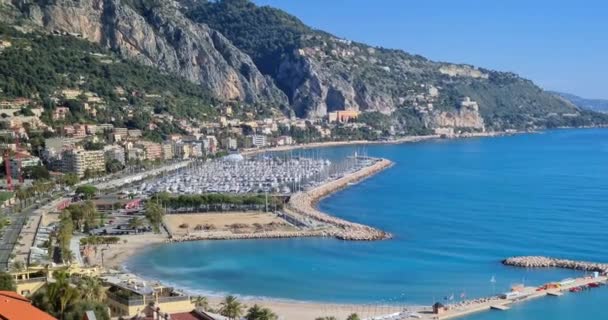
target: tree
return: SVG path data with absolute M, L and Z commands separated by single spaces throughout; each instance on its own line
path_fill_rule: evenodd
M 50 179 L 50 174 L 47 168 L 39 165 L 40 166 L 30 166 L 23 168 L 23 174 L 25 178 L 37 180 L 46 180 Z
M 112 159 L 106 162 L 106 171 L 110 173 L 115 173 L 120 171 L 124 169 L 124 165 L 119 161 L 115 159 Z
M 101 302 L 84 301 L 80 301 L 69 307 L 68 311 L 63 314 L 62 320 L 83 320 L 84 316 L 87 311 L 93 311 L 95 314 L 97 320 L 110 320 L 110 316 L 108 313 L 108 308 L 105 304 Z
M 83 185 L 78 187 L 77 187 L 75 191 L 76 194 L 80 194 L 84 196 L 84 198 L 89 200 L 93 198 L 97 192 L 98 190 L 95 186 L 89 185 Z
M 256 304 L 254 306 L 249 309 L 247 314 L 245 315 L 245 319 L 248 320 L 275 320 L 278 318 L 276 314 L 274 314 L 271 310 L 267 308 L 263 308 Z
M 146 204 L 145 212 L 146 210 L 146 216 L 150 222 L 153 228 L 156 233 L 160 232 L 160 226 L 164 215 L 164 211 L 162 207 L 156 203 L 152 201 L 148 201 Z
M 347 318 L 347 320 L 360 320 L 360 316 L 359 318 L 358 314 L 354 313 L 350 315 Z
M 129 220 L 128 225 L 130 229 L 138 229 L 142 227 L 144 223 L 142 219 L 137 217 L 134 217 Z
M 208 299 L 205 297 L 201 296 L 197 296 L 197 297 L 192 298 L 192 302 L 194 303 L 195 307 L 199 308 L 199 307 L 203 309 L 204 310 L 208 310 L 209 306 Z
M 220 314 L 231 319 L 238 319 L 243 313 L 243 305 L 239 302 L 235 296 L 229 295 L 220 303 Z
M 80 292 L 81 298 L 86 301 L 95 302 L 103 302 L 106 296 L 105 291 L 101 282 L 98 278 L 85 276 L 81 279 L 77 287 Z
M 0 290 L 7 291 L 15 291 L 16 289 L 16 285 L 13 276 L 8 273 L 4 272 L 0 272 Z
M 69 261 L 70 255 L 70 241 L 72 237 L 73 231 L 73 223 L 71 215 L 68 211 L 64 211 L 60 217 L 59 228 L 57 234 L 57 239 L 62 259 L 65 261 Z
M 67 174 L 65 174 L 61 177 L 59 182 L 67 186 L 73 186 L 78 183 L 80 179 L 79 178 L 77 174 L 69 173 Z

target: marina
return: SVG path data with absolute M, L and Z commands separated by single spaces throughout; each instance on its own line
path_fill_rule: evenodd
M 195 162 L 190 165 L 159 177 L 151 181 L 142 182 L 133 192 L 139 194 L 150 195 L 160 192 L 164 192 L 184 194 L 219 193 L 244 194 L 251 193 L 264 193 L 289 194 L 299 191 L 309 190 L 326 182 L 337 179 L 370 165 L 374 160 L 366 157 L 352 156 L 338 163 L 334 163 L 326 159 L 298 157 L 259 156 L 245 158 L 239 154 L 231 154 L 220 159 Z

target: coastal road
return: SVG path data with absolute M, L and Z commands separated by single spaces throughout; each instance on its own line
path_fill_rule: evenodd
M 46 198 L 37 204 L 35 203 L 26 208 L 21 212 L 17 212 L 7 215 L 11 224 L 2 230 L 3 234 L 0 238 L 0 271 L 4 270 L 8 270 L 8 265 L 10 256 L 19 240 L 19 236 L 23 227 L 30 217 L 37 215 L 39 213 L 38 209 L 49 210 L 53 207 L 48 205 L 51 198 Z

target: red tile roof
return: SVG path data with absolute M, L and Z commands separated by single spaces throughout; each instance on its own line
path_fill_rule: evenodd
M 203 320 L 205 319 L 199 316 L 193 311 L 190 312 L 188 312 L 171 314 L 171 320 Z
M 7 320 L 24 320 L 28 319 L 45 320 L 57 320 L 57 319 L 31 305 L 30 301 L 26 298 L 12 291 L 0 291 L 0 319 Z

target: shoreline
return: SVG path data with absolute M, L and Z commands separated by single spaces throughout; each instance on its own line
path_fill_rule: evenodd
M 310 190 L 295 193 L 291 196 L 289 201 L 283 210 L 288 217 L 297 221 L 312 220 L 322 225 L 322 227 L 307 227 L 292 231 L 271 231 L 256 233 L 241 233 L 243 234 L 208 232 L 201 234 L 190 234 L 178 236 L 174 232 L 170 231 L 168 243 L 192 241 L 213 240 L 267 239 L 311 237 L 331 237 L 342 240 L 357 241 L 370 241 L 391 239 L 392 235 L 387 232 L 365 225 L 348 221 L 317 210 L 316 205 L 321 199 L 347 187 L 352 183 L 358 182 L 392 166 L 393 162 L 389 160 L 380 158 L 374 158 L 375 163 L 339 178 L 320 185 Z
M 511 132 L 503 131 L 493 131 L 491 132 L 464 133 L 446 137 L 437 134 L 429 135 L 406 136 L 391 140 L 362 140 L 340 141 L 333 141 L 315 142 L 299 144 L 281 146 L 266 148 L 252 148 L 242 150 L 241 154 L 244 156 L 250 156 L 270 152 L 282 152 L 296 150 L 300 150 L 320 148 L 346 146 L 365 145 L 386 145 L 412 143 L 435 140 L 441 139 L 446 140 L 477 138 L 507 136 L 511 135 L 533 133 L 538 131 L 515 131 Z

